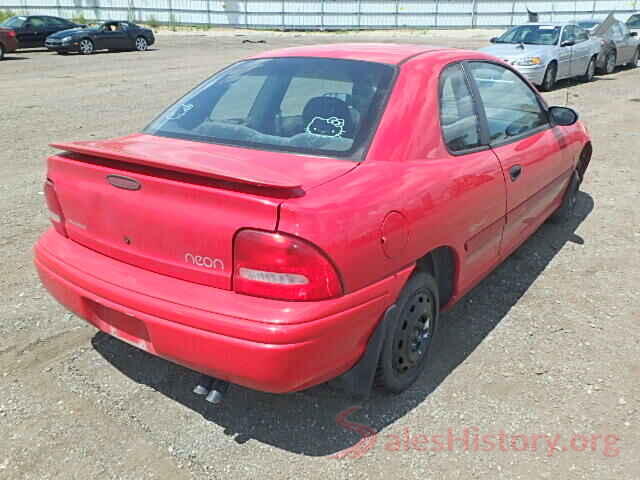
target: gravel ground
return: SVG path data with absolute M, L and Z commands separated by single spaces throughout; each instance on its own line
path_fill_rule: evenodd
M 384 474 L 400 478 L 487 478 L 640 479 L 639 446 L 640 380 L 639 339 L 640 239 L 638 153 L 640 149 L 640 70 L 622 70 L 588 84 L 561 83 L 555 91 L 545 95 L 550 103 L 576 107 L 592 133 L 595 152 L 573 221 L 565 226 L 544 225 L 527 243 L 445 316 L 432 367 L 410 390 L 395 398 L 377 394 L 361 405 L 326 386 L 280 397 L 232 386 L 223 408 L 215 408 L 190 393 L 196 374 L 149 355 L 92 329 L 57 305 L 40 286 L 31 263 L 31 246 L 48 224 L 43 206 L 42 183 L 49 142 L 113 137 L 139 130 L 162 108 L 223 65 L 262 50 L 298 44 L 371 40 L 420 42 L 462 47 L 482 47 L 491 32 L 434 32 L 358 34 L 306 34 L 221 31 L 213 34 L 163 33 L 149 53 L 102 53 L 89 57 L 57 55 L 35 50 L 10 55 L 0 66 L 0 159 L 3 174 L 0 186 L 0 292 L 0 478 L 15 479 L 119 479 L 290 478 L 379 478 Z M 358 444 L 361 428 L 376 430 L 378 435 Z M 356 406 L 348 421 L 336 423 L 336 415 Z M 266 40 L 266 44 L 241 43 L 246 40 Z

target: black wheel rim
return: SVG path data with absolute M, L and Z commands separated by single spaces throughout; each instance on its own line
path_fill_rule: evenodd
M 402 312 L 394 335 L 392 357 L 394 371 L 400 375 L 406 375 L 421 365 L 425 358 L 432 341 L 434 325 L 435 302 L 433 296 L 427 291 L 417 291 L 409 298 Z

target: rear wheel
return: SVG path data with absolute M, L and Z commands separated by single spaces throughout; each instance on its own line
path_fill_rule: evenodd
M 585 72 L 583 76 L 582 77 L 582 81 L 585 82 L 590 82 L 593 80 L 595 73 L 596 62 L 596 58 L 592 57 L 589 61 Z
M 139 51 L 143 51 L 147 50 L 148 46 L 148 42 L 147 41 L 144 37 L 140 36 L 136 38 L 135 45 L 135 50 Z
M 565 193 L 562 204 L 560 206 L 550 217 L 550 221 L 554 223 L 567 223 L 572 217 L 574 212 L 578 194 L 580 181 L 578 173 L 575 171 Z
M 418 272 L 413 274 L 403 289 L 397 301 L 397 316 L 394 323 L 390 326 L 381 352 L 376 380 L 378 386 L 391 393 L 399 393 L 407 389 L 415 382 L 426 366 L 438 320 L 439 307 L 438 286 L 433 276 L 424 272 Z
M 0 61 L 4 59 L 5 52 L 4 47 L 0 42 Z
M 617 61 L 617 55 L 615 51 L 609 51 L 606 56 L 605 59 L 604 73 L 609 74 L 613 73 L 614 72 Z
M 556 82 L 557 72 L 557 65 L 554 61 L 548 65 L 548 66 L 545 72 L 544 78 L 542 83 L 540 87 L 541 90 L 546 92 L 551 91 L 554 87 Z
M 79 44 L 79 50 L 81 54 L 86 55 L 92 54 L 94 51 L 94 46 L 93 42 L 89 39 L 82 39 Z

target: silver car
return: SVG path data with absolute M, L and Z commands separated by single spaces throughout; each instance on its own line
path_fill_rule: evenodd
M 532 83 L 544 91 L 549 91 L 553 88 L 557 80 L 575 77 L 580 77 L 585 81 L 591 81 L 595 73 L 596 61 L 601 48 L 601 41 L 590 38 L 588 31 L 579 27 L 574 23 L 531 23 L 511 28 L 499 37 L 490 40 L 494 45 L 480 49 L 513 65 Z
M 596 67 L 600 72 L 608 74 L 613 73 L 616 67 L 626 65 L 633 67 L 637 65 L 640 52 L 640 39 L 637 32 L 631 32 L 625 24 L 615 19 L 612 13 L 604 20 L 589 19 L 577 21 L 577 25 L 590 31 L 592 37 L 600 38 L 601 44 L 601 51 L 598 57 Z

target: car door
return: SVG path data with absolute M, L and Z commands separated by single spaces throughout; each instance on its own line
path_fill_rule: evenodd
M 132 34 L 132 29 L 131 25 L 127 22 L 119 22 L 117 32 L 116 30 L 117 35 L 116 40 L 118 49 L 130 49 L 134 47 L 134 40 L 131 38 Z
M 59 23 L 52 17 L 43 16 L 45 17 L 41 17 L 44 23 L 44 36 L 43 43 L 48 36 L 61 30 L 63 30 L 63 26 Z
M 33 48 L 44 44 L 45 32 L 45 27 L 44 22 L 41 17 L 29 17 L 25 23 L 17 33 L 17 38 L 19 42 L 20 48 Z
M 621 43 L 623 51 L 619 59 L 619 63 L 624 64 L 630 62 L 632 58 L 635 53 L 637 41 L 631 36 L 631 33 L 627 27 L 622 23 L 618 23 L 618 27 L 622 38 L 623 39 Z
M 557 79 L 563 79 L 571 77 L 572 71 L 573 50 L 575 42 L 575 34 L 573 25 L 568 25 L 563 28 L 560 38 L 558 60 L 558 70 Z
M 560 129 L 552 128 L 544 103 L 537 93 L 517 73 L 503 65 L 482 61 L 468 62 L 470 75 L 477 89 L 489 137 L 489 144 L 500 162 L 506 183 L 506 220 L 501 247 L 501 255 L 509 254 L 536 230 L 557 204 L 569 180 L 573 163 L 568 147 Z
M 589 36 L 587 31 L 577 26 L 574 26 L 574 32 L 575 44 L 573 47 L 572 76 L 573 77 L 584 75 L 592 56 L 593 45 L 589 40 Z
M 42 17 L 31 17 L 30 23 L 33 29 L 33 47 L 37 47 L 44 46 L 44 43 L 48 35 L 47 30 L 47 26 L 46 17 Z
M 443 158 L 441 171 L 449 172 L 448 182 L 444 185 L 447 189 L 447 195 L 452 206 L 447 222 L 456 227 L 463 243 L 464 256 L 461 260 L 461 290 L 465 290 L 488 272 L 499 260 L 500 246 L 505 219 L 506 189 L 500 161 L 489 147 L 486 132 L 482 127 L 479 103 L 473 95 L 469 80 L 460 62 L 446 67 L 440 74 L 440 126 L 444 142 L 447 148 L 448 158 Z M 431 220 L 427 215 L 423 229 L 425 237 L 433 236 Z M 429 168 L 437 168 L 435 164 L 430 163 Z M 425 205 L 430 201 L 425 199 Z

